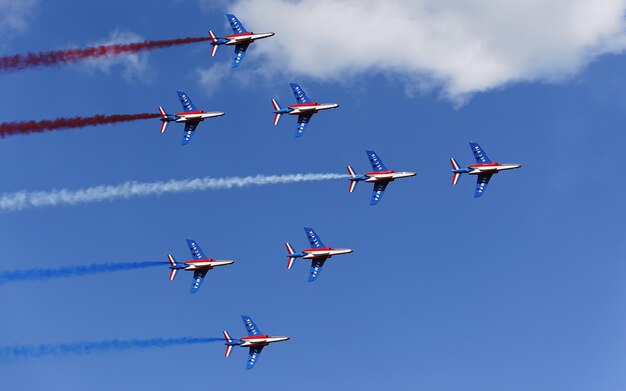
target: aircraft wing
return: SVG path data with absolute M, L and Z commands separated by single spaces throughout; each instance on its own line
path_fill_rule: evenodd
M 372 206 L 377 204 L 381 198 L 389 182 L 375 182 L 374 185 L 372 196 L 370 204 Z
M 226 14 L 226 16 L 233 30 L 234 34 L 239 34 L 247 32 L 247 31 L 242 24 L 235 15 L 231 14 Z
M 232 64 L 232 68 L 237 68 L 243 60 L 245 53 L 251 42 L 247 42 L 245 43 L 239 44 L 235 46 L 235 55 Z
M 309 114 L 300 114 L 298 117 L 298 125 L 295 133 L 295 137 L 301 137 L 304 133 L 304 131 L 313 114 Z
M 193 278 L 190 293 L 196 293 L 199 289 L 208 271 L 209 270 L 195 270 Z
M 306 227 L 304 229 L 308 239 L 312 248 L 317 248 L 326 247 L 322 242 L 318 235 L 315 232 L 312 228 Z
M 262 334 L 254 322 L 250 317 L 246 315 L 241 316 L 249 336 L 253 336 L 260 335 Z
M 184 111 L 195 111 L 197 110 L 195 106 L 186 93 L 182 91 L 177 91 L 177 93 L 181 102 Z
M 493 174 L 479 174 L 477 178 L 476 188 L 475 189 L 474 198 L 481 197 L 487 186 Z
M 251 369 L 254 367 L 263 348 L 263 346 L 260 346 L 256 347 L 250 347 L 249 352 L 248 358 L 246 366 L 246 369 Z
M 366 150 L 366 153 L 374 171 L 386 171 L 387 169 L 380 158 L 379 157 L 373 150 Z
M 194 133 L 194 131 L 185 131 L 183 134 L 183 139 L 182 137 L 181 144 L 183 145 L 187 145 L 190 141 Z
M 486 163 L 490 163 L 491 161 L 487 156 L 478 143 L 473 142 L 469 142 L 471 148 L 475 158 L 477 164 Z
M 326 258 L 322 259 L 316 259 L 312 261 L 308 282 L 312 282 L 316 280 L 326 260 Z
M 195 240 L 191 239 L 186 239 L 189 249 L 194 259 L 205 259 L 207 258 Z
M 300 104 L 305 103 L 309 103 L 310 101 L 306 94 L 299 85 L 300 84 L 294 83 L 290 83 L 290 86 L 294 94 L 296 101 Z
M 192 137 L 195 132 L 196 127 L 198 126 L 198 122 L 189 122 L 185 124 L 185 127 L 182 140 L 181 143 L 183 145 L 187 145 L 190 141 Z

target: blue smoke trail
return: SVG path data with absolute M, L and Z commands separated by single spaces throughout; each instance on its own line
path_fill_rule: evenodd
M 0 272 L 0 285 L 9 282 L 42 280 L 80 276 L 144 268 L 163 265 L 168 263 L 161 261 L 150 261 L 148 262 L 105 263 L 86 265 L 67 266 L 55 268 L 38 268 L 21 270 L 5 271 Z
M 116 339 L 104 341 L 55 344 L 23 345 L 0 347 L 0 361 L 9 361 L 19 359 L 28 359 L 48 357 L 54 357 L 70 355 L 86 355 L 98 353 L 117 352 L 139 349 L 165 348 L 171 346 L 201 344 L 213 342 L 224 341 L 224 338 L 203 338 L 183 337 L 181 338 L 164 338 L 142 339 L 120 340 Z

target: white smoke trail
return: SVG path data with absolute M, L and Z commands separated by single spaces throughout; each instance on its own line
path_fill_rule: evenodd
M 107 201 L 173 193 L 238 188 L 256 185 L 260 186 L 265 185 L 328 180 L 346 178 L 347 175 L 328 173 L 306 173 L 304 174 L 270 175 L 261 175 L 242 177 L 216 178 L 209 177 L 181 180 L 175 180 L 151 182 L 127 182 L 117 185 L 106 186 L 102 185 L 73 190 L 63 189 L 58 190 L 26 192 L 22 191 L 0 195 L 0 210 L 7 211 L 18 211 L 30 208 L 37 208 L 50 206 L 73 205 L 96 202 Z

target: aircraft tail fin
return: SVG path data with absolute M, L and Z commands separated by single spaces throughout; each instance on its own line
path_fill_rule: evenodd
M 274 125 L 277 125 L 280 119 L 282 114 L 280 113 L 276 113 L 276 111 L 280 111 L 281 109 L 278 103 L 275 99 L 272 99 L 272 104 L 274 108 L 275 111 L 274 116 Z
M 169 280 L 172 281 L 174 280 L 177 270 L 178 269 L 170 269 Z M 175 267 L 177 265 L 172 255 L 168 254 L 168 260 L 171 266 Z
M 274 119 L 273 123 L 275 127 L 279 122 L 282 114 L 278 113 L 275 113 L 274 115 Z
M 358 182 L 357 180 L 350 180 L 349 183 L 349 191 L 350 193 L 353 192 Z M 347 170 L 350 176 L 350 179 L 357 177 L 354 171 L 350 165 L 348 165 L 347 168 Z
M 227 343 L 224 356 L 227 358 L 230 354 L 232 350 L 233 346 L 234 345 L 227 345 L 232 342 L 232 338 L 230 336 L 227 331 L 223 331 L 224 338 L 226 342 Z
M 459 166 L 455 159 L 454 158 L 450 158 L 450 161 L 453 168 L 453 172 L 452 183 L 455 186 L 458 181 L 459 177 L 461 176 L 461 172 L 456 172 L 456 171 L 460 170 Z
M 290 243 L 285 243 L 285 246 L 289 255 L 288 258 L 287 268 L 288 270 L 291 269 L 292 266 L 295 259 L 295 257 L 291 257 L 290 255 L 292 255 L 295 253 Z
M 217 39 L 211 30 L 208 32 L 212 45 L 211 54 L 212 58 L 216 53 L 219 45 L 217 43 L 216 45 Z
M 164 109 L 160 106 L 158 108 L 161 118 L 162 121 L 160 129 L 160 133 L 164 133 L 166 129 L 169 122 L 166 120 L 168 116 Z

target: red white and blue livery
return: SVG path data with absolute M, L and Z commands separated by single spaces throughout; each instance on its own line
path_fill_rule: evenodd
M 162 122 L 160 132 L 164 133 L 167 127 L 170 122 L 185 123 L 184 133 L 181 144 L 186 145 L 189 143 L 199 123 L 208 118 L 223 116 L 225 112 L 209 112 L 198 110 L 186 93 L 182 91 L 176 91 L 181 102 L 184 111 L 177 113 L 174 115 L 167 114 L 163 108 L 159 105 L 159 110 Z
M 356 175 L 351 166 L 346 166 L 349 174 L 349 192 L 353 192 L 356 186 L 359 181 L 370 182 L 374 184 L 372 196 L 370 203 L 371 206 L 376 205 L 380 200 L 388 184 L 397 179 L 415 176 L 417 172 L 395 172 L 397 171 L 387 169 L 378 155 L 372 150 L 365 150 L 372 167 L 372 171 L 367 172 L 363 175 Z
M 285 341 L 291 338 L 287 336 L 272 336 L 262 333 L 251 318 L 246 315 L 241 315 L 243 322 L 248 334 L 248 336 L 237 339 L 232 339 L 227 331 L 223 331 L 226 346 L 225 357 L 229 357 L 234 346 L 247 347 L 249 348 L 249 352 L 246 369 L 252 369 L 256 364 L 263 348 L 272 343 Z
M 291 268 L 296 258 L 311 259 L 311 266 L 308 281 L 312 282 L 316 280 L 326 260 L 335 255 L 340 255 L 352 253 L 353 249 L 341 248 L 337 248 L 335 249 L 324 245 L 319 237 L 312 228 L 306 227 L 304 229 L 311 247 L 298 253 L 294 252 L 293 248 L 289 243 L 285 243 L 288 254 L 287 270 Z
M 206 257 L 196 241 L 192 239 L 186 239 L 189 248 L 193 258 L 183 263 L 177 263 L 173 257 L 174 256 L 168 254 L 168 259 L 170 264 L 169 269 L 170 269 L 169 280 L 173 281 L 178 270 L 194 271 L 194 274 L 190 293 L 196 293 L 199 289 L 208 271 L 215 267 L 229 265 L 235 262 L 232 260 L 217 260 Z
M 520 168 L 521 164 L 501 164 L 497 162 L 492 162 L 480 146 L 475 142 L 469 142 L 471 148 L 475 158 L 476 164 L 469 165 L 466 169 L 461 169 L 454 158 L 450 159 L 453 175 L 451 184 L 456 185 L 461 174 L 477 175 L 477 181 L 474 194 L 474 198 L 482 196 L 493 174 L 497 174 L 501 171 Z
M 270 37 L 275 34 L 272 32 L 258 33 L 248 32 L 234 14 L 225 14 L 233 30 L 233 34 L 222 38 L 216 38 L 212 31 L 209 32 L 212 47 L 211 56 L 215 56 L 217 49 L 220 45 L 235 45 L 235 55 L 232 64 L 232 68 L 236 68 L 240 65 L 247 50 L 250 44 L 256 40 Z
M 289 106 L 285 109 L 281 108 L 276 100 L 272 98 L 272 103 L 274 110 L 274 125 L 277 125 L 280 119 L 283 114 L 294 115 L 298 115 L 298 125 L 295 132 L 295 137 L 301 137 L 304 133 L 306 127 L 314 114 L 320 111 L 339 107 L 339 104 L 335 103 L 324 103 L 312 102 L 307 96 L 303 89 L 296 83 L 290 83 L 290 86 L 294 94 L 297 103 Z

